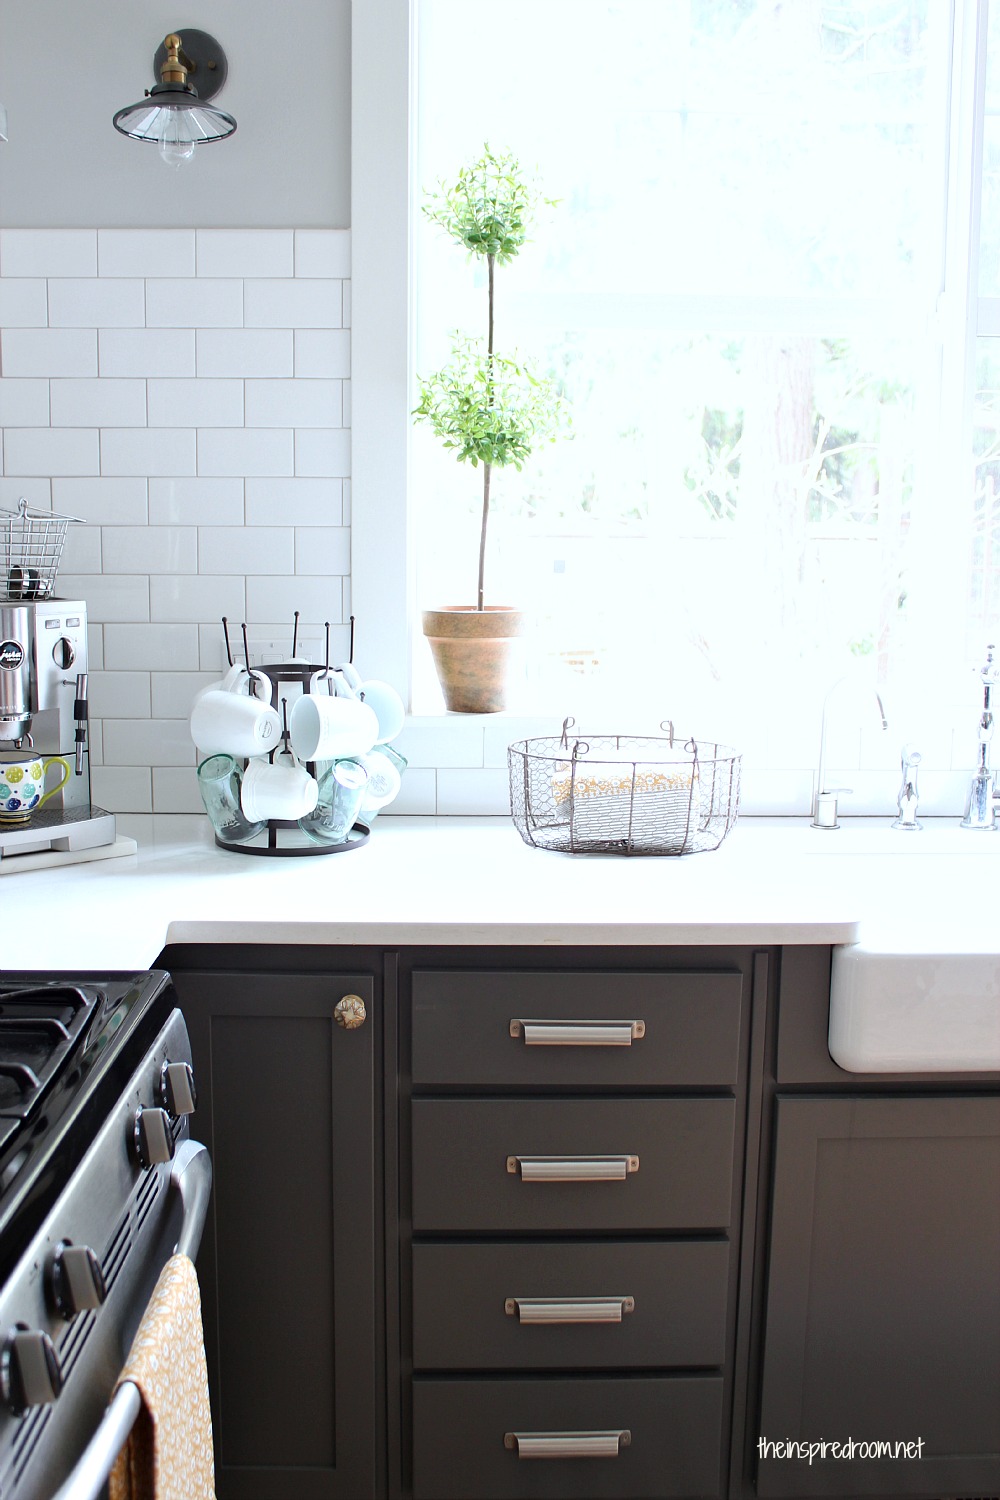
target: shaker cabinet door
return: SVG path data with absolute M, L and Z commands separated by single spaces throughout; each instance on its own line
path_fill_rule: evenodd
M 779 1098 L 759 1440 L 913 1443 L 912 1457 L 893 1447 L 881 1456 L 790 1458 L 766 1448 L 757 1465 L 757 1493 L 766 1497 L 999 1495 L 1000 1491 L 1000 1097 L 980 1096 Z
M 374 1306 L 373 980 L 370 975 L 182 972 L 172 973 L 190 1033 L 198 1095 L 197 1126 L 213 1157 L 213 1196 L 197 1268 L 201 1283 L 216 1452 L 216 1483 L 219 1500 L 360 1500 L 374 1493 Z M 368 1012 L 367 1022 L 350 1031 L 336 1024 L 333 1007 L 347 993 L 361 996 Z

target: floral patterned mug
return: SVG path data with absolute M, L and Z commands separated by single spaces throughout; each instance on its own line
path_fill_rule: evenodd
M 42 757 L 36 754 L 21 755 L 16 758 L 0 757 L 0 824 L 24 821 L 67 783 L 71 773 L 69 762 L 61 757 Z M 49 767 L 53 764 L 63 766 L 64 774 L 58 784 L 45 791 L 44 782 Z

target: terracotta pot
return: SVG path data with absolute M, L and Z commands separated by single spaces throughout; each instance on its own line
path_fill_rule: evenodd
M 428 639 L 448 710 L 465 713 L 493 713 L 504 709 L 508 673 L 513 643 L 522 634 L 524 616 L 521 612 L 504 606 L 487 606 L 482 612 L 469 605 L 423 611 L 423 633 Z

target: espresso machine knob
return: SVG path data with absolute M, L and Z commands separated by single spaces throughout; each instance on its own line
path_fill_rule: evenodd
M 171 1062 L 167 1059 L 161 1068 L 159 1093 L 161 1104 L 173 1118 L 193 1113 L 196 1109 L 197 1097 L 192 1066 L 186 1062 Z
M 0 1396 L 14 1415 L 20 1415 L 29 1408 L 49 1403 L 57 1399 L 62 1388 L 62 1375 L 57 1354 L 51 1339 L 44 1331 L 29 1329 L 25 1324 L 19 1324 L 8 1333 L 0 1356 Z
M 73 642 L 66 637 L 61 637 L 55 641 L 52 654 L 56 666 L 62 670 L 68 670 L 76 660 L 76 650 Z
M 134 1146 L 141 1166 L 146 1169 L 170 1161 L 174 1154 L 174 1140 L 172 1135 L 170 1118 L 166 1110 L 161 1108 L 139 1108 L 134 1116 Z
M 52 1256 L 48 1272 L 48 1279 L 52 1302 L 61 1316 L 68 1322 L 82 1311 L 98 1308 L 106 1299 L 106 1287 L 99 1259 L 90 1246 L 76 1245 L 65 1239 L 58 1244 Z

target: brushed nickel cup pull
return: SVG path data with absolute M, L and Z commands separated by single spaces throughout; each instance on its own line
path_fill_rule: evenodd
M 534 1298 L 510 1297 L 505 1300 L 505 1313 L 509 1316 L 517 1316 L 520 1324 L 545 1325 L 578 1324 L 620 1324 L 624 1314 L 634 1311 L 634 1298 L 630 1296 L 611 1296 L 582 1298 Z
M 514 1040 L 523 1036 L 526 1046 L 597 1046 L 606 1047 L 631 1046 L 633 1040 L 638 1040 L 645 1036 L 645 1024 L 643 1020 L 621 1021 L 588 1021 L 534 1020 L 511 1018 L 509 1025 L 509 1034 Z
M 632 1154 L 587 1157 L 507 1156 L 506 1169 L 511 1176 L 520 1173 L 521 1181 L 542 1182 L 595 1182 L 623 1180 L 630 1174 L 639 1171 L 639 1156 Z
M 504 1434 L 504 1448 L 515 1451 L 520 1459 L 599 1458 L 616 1458 L 621 1449 L 631 1444 L 631 1431 L 626 1429 L 604 1431 L 560 1432 L 508 1432 Z

